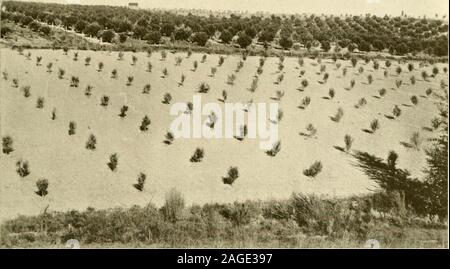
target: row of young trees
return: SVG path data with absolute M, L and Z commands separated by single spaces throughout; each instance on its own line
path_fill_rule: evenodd
M 167 11 L 139 10 L 134 10 L 121 7 L 68 5 L 33 3 L 8 1 L 3 4 L 6 8 L 3 17 L 26 25 L 34 20 L 57 25 L 91 36 L 100 37 L 106 42 L 111 42 L 117 33 L 119 37 L 118 41 L 124 42 L 128 36 L 146 40 L 150 43 L 159 43 L 163 36 L 172 41 L 187 41 L 196 43 L 200 46 L 205 46 L 209 39 L 215 38 L 226 44 L 233 42 L 244 48 L 255 42 L 260 42 L 267 47 L 271 45 L 278 45 L 285 49 L 289 49 L 296 43 L 301 44 L 308 49 L 318 47 L 325 51 L 329 51 L 332 44 L 336 44 L 338 48 L 348 48 L 351 52 L 356 48 L 361 51 L 380 50 L 389 49 L 390 53 L 400 54 L 424 52 L 438 56 L 447 55 L 448 41 L 448 25 L 441 20 L 397 17 L 357 16 L 338 16 L 310 15 L 274 16 L 266 17 L 254 15 L 246 17 L 232 14 L 228 17 L 210 15 L 209 17 L 190 14 L 182 15 Z

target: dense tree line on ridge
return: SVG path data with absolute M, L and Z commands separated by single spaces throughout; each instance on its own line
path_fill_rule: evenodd
M 257 15 L 243 16 L 232 14 L 228 17 L 215 15 L 203 16 L 190 14 L 182 15 L 170 11 L 136 10 L 122 7 L 49 4 L 8 1 L 3 3 L 5 10 L 2 14 L 2 19 L 13 21 L 37 30 L 46 32 L 50 29 L 39 27 L 38 22 L 57 25 L 94 37 L 99 37 L 105 42 L 125 42 L 128 37 L 146 40 L 151 44 L 159 44 L 162 40 L 191 42 L 204 47 L 211 39 L 226 44 L 232 43 L 244 48 L 256 43 L 266 46 L 278 46 L 284 49 L 301 46 L 307 49 L 320 48 L 324 51 L 329 51 L 335 43 L 334 49 L 346 48 L 350 51 L 357 49 L 361 51 L 380 51 L 388 49 L 390 53 L 401 55 L 424 52 L 431 55 L 443 56 L 448 54 L 448 24 L 441 20 L 409 17 L 371 16 L 339 16 L 323 15 L 261 16 Z

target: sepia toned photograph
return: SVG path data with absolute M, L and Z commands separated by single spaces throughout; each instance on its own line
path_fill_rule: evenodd
M 0 0 L 0 249 L 368 249 L 448 249 L 448 67 L 448 0 L 161 0 Z M 177 263 L 213 264 L 215 258 L 179 256 Z M 254 263 L 270 263 L 271 254 L 255 257 Z M 219 259 L 231 264 L 242 258 L 227 256 Z

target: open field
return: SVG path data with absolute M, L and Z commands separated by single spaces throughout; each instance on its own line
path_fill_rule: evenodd
M 19 214 L 32 215 L 39 214 L 45 209 L 62 211 L 72 209 L 126 207 L 136 204 L 145 205 L 150 202 L 161 205 L 167 192 L 174 188 L 182 192 L 188 204 L 218 203 L 259 199 L 285 199 L 295 192 L 334 196 L 345 196 L 368 193 L 377 187 L 357 168 L 351 155 L 336 148 L 345 146 L 343 137 L 348 133 L 354 140 L 352 149 L 383 156 L 393 149 L 399 155 L 398 167 L 408 169 L 414 177 L 422 178 L 426 162 L 425 149 L 438 134 L 431 129 L 431 121 L 438 113 L 433 96 L 425 94 L 428 88 L 441 92 L 441 79 L 448 85 L 447 75 L 442 71 L 448 64 L 435 64 L 440 73 L 423 81 L 421 74 L 424 69 L 431 76 L 433 65 L 420 66 L 416 61 L 412 72 L 408 71 L 407 64 L 394 62 L 388 69 L 381 60 L 379 70 L 374 70 L 372 62 L 359 61 L 354 68 L 348 60 L 338 60 L 340 69 L 330 59 L 323 59 L 320 65 L 316 60 L 304 58 L 304 66 L 299 66 L 297 58 L 285 58 L 283 71 L 278 70 L 279 59 L 274 57 L 267 58 L 255 92 L 248 91 L 259 64 L 259 57 L 247 57 L 240 72 L 234 72 L 241 56 L 227 56 L 223 65 L 218 67 L 219 55 L 207 55 L 206 61 L 202 63 L 202 54 L 169 53 L 164 61 L 158 51 L 149 57 L 144 53 L 125 53 L 123 60 L 119 61 L 117 52 L 78 51 L 78 61 L 73 61 L 74 51 L 65 56 L 62 50 L 36 50 L 24 51 L 24 56 L 10 49 L 1 49 L 1 71 L 7 72 L 9 78 L 1 80 L 1 136 L 10 136 L 13 140 L 13 153 L 1 155 L 0 219 L 15 217 Z M 278 102 L 285 115 L 278 124 L 281 150 L 275 157 L 268 156 L 258 145 L 259 139 L 175 139 L 171 145 L 163 143 L 173 117 L 169 113 L 171 105 L 162 103 L 164 94 L 169 92 L 172 97 L 171 104 L 178 102 L 191 102 L 201 82 L 210 84 L 210 91 L 202 94 L 202 103 L 219 101 L 225 89 L 228 94 L 227 102 L 258 103 Z M 222 179 L 231 165 L 239 168 L 239 177 L 232 186 L 224 184 Z M 49 179 L 48 194 L 43 197 L 36 195 L 36 181 L 42 178 Z M 21 178 L 16 171 L 16 163 L 19 159 L 29 161 L 30 174 Z M 305 176 L 303 171 L 319 160 L 324 168 L 315 178 Z M 197 146 L 204 149 L 205 158 L 197 164 L 189 161 Z M 140 172 L 147 174 L 144 191 L 139 192 L 134 186 Z M 421 144 L 415 149 L 406 146 L 414 132 L 419 132 Z M 86 150 L 85 144 L 90 134 L 94 134 L 97 140 L 96 150 Z M 118 153 L 117 171 L 111 171 L 107 164 L 112 153 Z M 145 114 L 152 120 L 148 131 L 142 132 L 139 127 Z M 318 132 L 310 137 L 300 135 L 310 123 Z M 330 119 L 340 107 L 344 110 L 343 117 L 337 122 Z M 379 129 L 372 134 L 368 129 L 375 118 L 379 123 Z M 312 102 L 305 108 L 299 108 L 303 98 L 309 96 Z M 129 107 L 126 118 L 118 117 L 123 104 Z M 401 115 L 390 119 L 395 104 L 401 109 Z M 102 95 L 110 96 L 108 107 L 100 106 Z M 71 76 L 79 77 L 79 87 L 70 87 Z M 70 121 L 76 122 L 75 134 L 68 135 Z M 23 86 L 30 86 L 30 97 L 24 97 Z M 234 85 L 227 84 L 227 77 L 236 74 Z M 39 96 L 44 98 L 43 108 L 36 108 Z M 152 85 L 149 94 L 142 93 L 145 84 Z M 64 78 L 58 79 L 58 67 L 65 70 Z M 87 85 L 92 85 L 91 96 L 84 95 Z M 285 94 L 280 100 L 274 100 L 277 90 Z M 355 108 L 361 98 L 365 99 L 368 104 Z M 112 69 L 118 69 L 118 78 L 111 78 Z M 183 59 L 179 67 L 174 64 L 178 55 Z M 218 68 L 215 77 L 210 76 L 212 66 Z M 278 84 L 274 83 L 281 73 L 285 78 Z M 42 56 L 41 66 L 36 65 L 36 56 Z M 134 76 L 133 82 L 127 86 L 127 76 Z M 304 78 L 310 83 L 306 88 L 300 84 Z M 411 103 L 412 95 L 418 98 L 417 106 Z M 47 72 L 47 63 L 53 63 L 52 72 Z M 105 64 L 102 71 L 97 70 L 99 61 Z M 385 95 L 381 97 L 378 91 L 383 88 L 387 89 Z M 182 73 L 186 76 L 184 84 L 179 85 Z M 146 71 L 148 62 L 153 63 L 151 72 Z M 194 61 L 198 62 L 198 70 L 192 71 Z M 85 65 L 85 57 L 91 57 L 90 65 Z M 166 67 L 169 74 L 163 78 L 162 71 Z M 18 88 L 13 86 L 13 78 L 18 79 Z M 139 60 L 131 66 L 133 54 Z M 412 75 L 417 79 L 414 85 L 409 81 Z M 403 70 L 400 74 L 395 74 L 398 66 Z M 29 51 L 32 55 L 29 61 L 25 56 Z M 325 73 L 329 74 L 327 81 L 322 81 Z M 52 112 L 55 108 L 56 119 L 52 120 Z M 330 97 L 330 88 L 334 89 L 334 96 Z M 370 74 L 374 82 L 367 82 Z M 350 89 L 352 78 L 356 84 Z M 400 79 L 403 85 L 395 86 Z M 322 64 L 326 70 L 320 72 Z M 348 70 L 343 76 L 343 68 Z

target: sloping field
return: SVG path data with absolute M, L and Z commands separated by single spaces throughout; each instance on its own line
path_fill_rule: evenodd
M 10 49 L 1 49 L 1 71 L 8 72 L 8 80 L 1 79 L 0 114 L 1 136 L 12 136 L 14 152 L 0 155 L 0 219 L 9 218 L 21 214 L 38 214 L 47 207 L 51 210 L 83 209 L 87 207 L 104 208 L 137 204 L 144 205 L 150 201 L 160 205 L 169 189 L 175 188 L 184 193 L 187 203 L 230 202 L 236 200 L 286 198 L 293 192 L 312 193 L 339 196 L 365 193 L 377 187 L 356 167 L 351 155 L 336 149 L 344 146 L 344 137 L 347 133 L 354 138 L 352 150 L 366 151 L 384 158 L 391 149 L 399 154 L 398 166 L 409 170 L 413 176 L 420 177 L 426 163 L 424 149 L 431 143 L 427 140 L 438 134 L 422 128 L 431 126 L 431 120 L 438 113 L 432 96 L 425 95 L 428 88 L 439 91 L 441 79 L 448 81 L 442 70 L 444 65 L 438 63 L 439 74 L 424 81 L 420 74 L 425 69 L 431 75 L 433 66 L 420 67 L 415 61 L 415 69 L 410 73 L 405 62 L 400 75 L 396 75 L 397 61 L 388 68 L 389 76 L 384 77 L 385 63 L 380 61 L 380 69 L 374 70 L 372 62 L 366 64 L 360 60 L 354 69 L 349 61 L 337 60 L 343 65 L 338 69 L 331 60 L 321 60 L 326 69 L 322 74 L 316 60 L 306 59 L 303 67 L 299 66 L 296 58 L 286 58 L 284 62 L 284 80 L 279 84 L 274 83 L 279 75 L 277 58 L 267 58 L 255 92 L 248 91 L 259 64 L 259 57 L 248 57 L 242 69 L 235 74 L 235 70 L 241 56 L 227 56 L 223 65 L 218 67 L 219 55 L 208 55 L 205 63 L 201 63 L 202 54 L 193 54 L 188 59 L 185 53 L 169 54 L 163 62 L 160 53 L 155 52 L 149 57 L 143 53 L 125 53 L 123 61 L 118 61 L 116 52 L 79 51 L 79 61 L 73 61 L 73 50 L 66 55 L 60 50 L 32 50 L 31 60 Z M 178 102 L 191 102 L 201 82 L 210 84 L 210 91 L 202 96 L 202 103 L 213 102 L 223 105 L 218 99 L 225 89 L 228 93 L 227 102 L 279 103 L 284 115 L 279 125 L 281 151 L 273 158 L 259 148 L 259 139 L 176 139 L 170 146 L 162 142 L 174 117 L 169 114 L 171 105 L 162 104 L 163 94 L 170 93 L 173 98 L 171 104 Z M 222 179 L 231 165 L 239 168 L 239 177 L 232 186 L 224 184 Z M 314 178 L 304 176 L 303 171 L 316 161 L 321 161 L 324 169 Z M 31 173 L 22 179 L 16 172 L 16 162 L 21 159 L 29 162 Z M 49 182 L 48 195 L 44 197 L 36 196 L 36 180 L 46 178 Z M 408 143 L 413 132 L 419 132 L 422 142 L 419 150 L 406 147 L 401 142 Z M 189 160 L 197 147 L 204 148 L 205 156 L 201 163 L 193 163 Z M 141 171 L 147 175 L 144 191 L 140 192 L 133 187 Z M 109 155 L 118 153 L 118 169 L 114 172 L 108 168 Z M 90 133 L 97 138 L 96 151 L 86 150 L 85 145 Z M 310 138 L 299 135 L 311 123 L 317 130 L 316 136 Z M 145 114 L 152 120 L 148 132 L 140 132 L 139 127 Z M 366 131 L 374 119 L 378 119 L 380 127 L 374 134 Z M 338 123 L 330 119 L 341 106 L 345 114 Z M 393 120 L 388 118 L 396 104 L 401 110 L 401 115 Z M 303 110 L 298 107 L 305 96 L 311 97 L 311 104 Z M 68 133 L 70 120 L 76 122 L 76 133 L 70 137 Z M 79 87 L 70 87 L 70 76 L 80 77 Z M 103 94 L 111 98 L 106 108 L 99 104 Z M 118 116 L 123 105 L 130 106 L 126 118 Z M 31 96 L 25 98 L 20 88 L 30 85 Z M 237 76 L 234 86 L 227 84 L 227 77 L 233 73 Z M 45 99 L 43 109 L 35 107 L 38 96 Z M 142 89 L 148 82 L 151 86 L 150 94 L 143 94 Z M 281 100 L 274 100 L 277 90 L 286 93 Z M 89 98 L 84 92 L 88 85 L 93 85 L 92 94 Z M 362 97 L 368 104 L 359 108 L 354 107 Z M 299 91 L 303 78 L 310 83 L 303 91 Z M 58 79 L 58 67 L 66 71 L 63 79 Z M 418 105 L 413 105 L 409 99 L 415 94 L 418 98 Z M 127 76 L 135 76 L 131 86 L 126 86 Z M 180 66 L 175 66 L 175 59 L 182 55 L 183 61 Z M 182 73 L 187 77 L 182 87 L 178 85 Z M 103 72 L 96 71 L 98 62 L 104 62 Z M 112 69 L 118 69 L 118 79 L 111 78 Z M 330 87 L 335 89 L 335 98 L 328 98 Z M 36 66 L 36 56 L 42 56 L 42 66 Z M 321 84 L 324 73 L 330 74 L 328 81 Z M 86 67 L 84 59 L 88 56 L 92 58 L 90 65 Z M 162 78 L 162 68 L 167 68 L 169 76 Z M 217 67 L 216 76 L 210 76 L 211 67 Z M 13 87 L 12 78 L 18 78 L 19 87 Z M 151 72 L 146 71 L 148 61 L 154 65 Z M 379 93 L 380 88 L 386 88 L 386 94 L 380 98 Z M 132 54 L 138 58 L 136 65 L 131 65 Z M 198 69 L 192 72 L 194 60 L 199 62 Z M 47 72 L 46 64 L 53 63 L 52 72 Z M 413 86 L 409 80 L 413 74 L 417 80 Z M 373 82 L 369 85 L 367 75 L 373 75 Z M 56 108 L 56 119 L 52 121 L 52 110 Z M 403 82 L 399 89 L 395 84 L 396 79 Z M 355 82 L 353 89 L 348 89 L 352 78 Z M 299 77 L 300 70 L 305 70 L 303 77 Z M 349 69 L 343 77 L 343 67 Z M 364 67 L 360 75 L 358 67 Z

